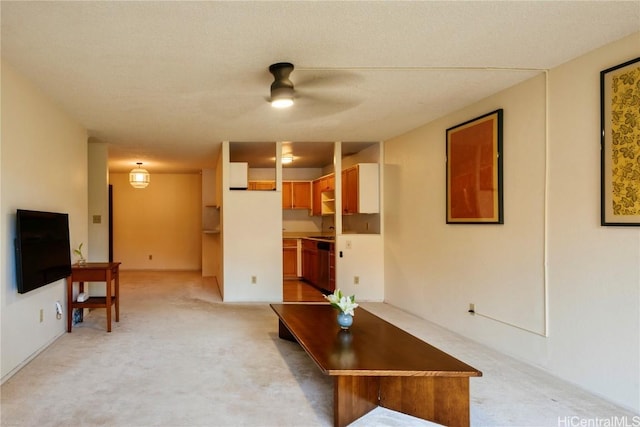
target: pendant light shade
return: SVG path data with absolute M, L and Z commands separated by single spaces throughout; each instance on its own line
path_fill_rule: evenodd
M 146 169 L 141 168 L 142 164 L 141 162 L 137 162 L 138 167 L 130 171 L 129 178 L 130 184 L 135 188 L 141 189 L 145 188 L 149 185 L 150 181 L 150 175 Z

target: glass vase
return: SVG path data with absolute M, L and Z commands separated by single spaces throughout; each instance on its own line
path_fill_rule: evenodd
M 353 322 L 353 316 L 349 314 L 343 313 L 345 312 L 340 312 L 337 316 L 337 321 L 339 326 L 343 329 L 349 329 Z

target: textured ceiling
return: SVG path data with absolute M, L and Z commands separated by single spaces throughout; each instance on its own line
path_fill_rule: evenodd
M 186 171 L 212 166 L 220 141 L 377 141 L 396 136 L 531 77 L 596 48 L 640 30 L 640 1 L 493 1 L 261 2 L 155 2 L 1 2 L 2 58 L 30 79 L 84 126 L 94 140 L 109 143 L 111 170 L 128 170 L 139 160 L 151 171 Z M 290 110 L 275 110 L 266 102 L 272 77 L 267 66 L 280 61 L 293 62 L 296 68 L 290 77 L 296 88 L 296 104 Z

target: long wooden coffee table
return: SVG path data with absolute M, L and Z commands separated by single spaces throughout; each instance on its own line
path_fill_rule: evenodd
M 469 396 L 469 377 L 482 376 L 481 372 L 436 348 L 403 331 L 362 308 L 357 308 L 352 327 L 347 331 L 341 330 L 336 321 L 337 311 L 328 304 L 271 304 L 272 308 L 279 317 L 279 338 L 298 342 L 324 373 L 334 377 L 334 426 L 346 426 L 378 406 L 384 407 L 448 426 L 468 426 L 470 421 Z

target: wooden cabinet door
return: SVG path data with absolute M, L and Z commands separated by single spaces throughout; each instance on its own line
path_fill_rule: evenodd
M 343 214 L 354 214 L 358 212 L 358 170 L 357 166 L 355 166 L 342 171 L 342 202 Z
M 312 215 L 316 216 L 320 216 L 322 212 L 321 211 L 321 203 L 322 181 L 323 180 L 320 179 L 313 181 L 312 186 L 313 199 L 312 202 Z
M 283 181 L 282 184 L 282 208 L 285 209 L 291 209 L 293 203 L 292 196 L 292 182 L 288 181 Z
M 292 202 L 291 207 L 294 209 L 311 209 L 311 182 L 292 182 Z
M 330 246 L 330 256 L 329 261 L 330 259 L 329 281 L 328 289 L 330 292 L 334 292 L 336 288 L 335 259 L 335 245 L 333 242 Z
M 315 241 L 307 240 L 303 240 L 302 267 L 302 277 L 307 281 L 312 284 L 317 284 L 318 278 L 318 270 L 317 266 L 318 262 L 317 248 L 317 244 Z
M 272 191 L 275 190 L 275 181 L 252 181 L 254 182 L 249 182 L 249 189 L 256 190 L 268 191 Z
M 335 190 L 335 175 L 333 174 L 329 175 L 325 178 L 325 190 L 323 191 L 330 191 Z
M 283 276 L 286 278 L 297 278 L 297 249 L 294 247 L 283 247 Z

